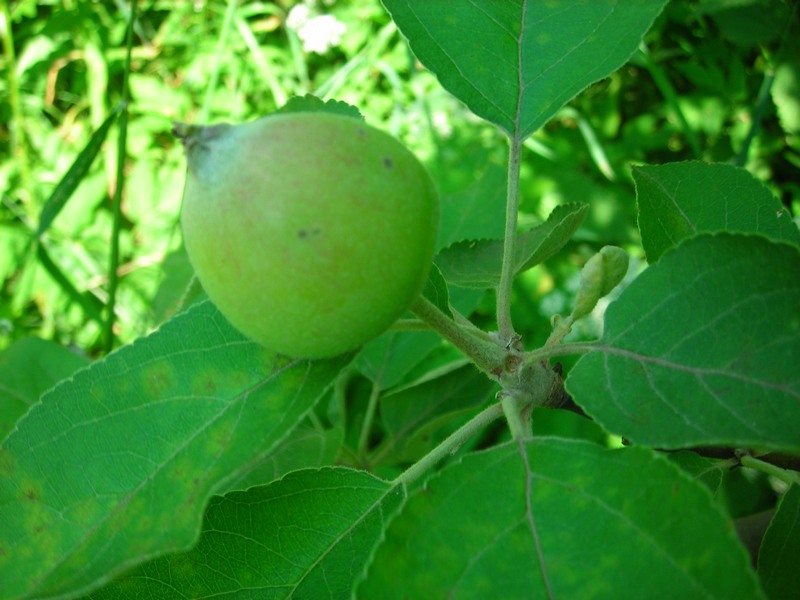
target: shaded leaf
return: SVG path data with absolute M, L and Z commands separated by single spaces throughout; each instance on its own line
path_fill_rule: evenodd
M 419 459 L 432 445 L 431 435 L 446 423 L 459 416 L 472 411 L 483 403 L 496 388 L 495 383 L 464 360 L 446 366 L 426 375 L 425 379 L 392 391 L 381 398 L 380 410 L 382 421 L 391 436 L 388 442 L 400 462 Z
M 265 600 L 288 598 L 347 598 L 363 572 L 387 525 L 400 508 L 405 498 L 405 490 L 364 472 L 341 468 L 297 471 L 272 484 L 213 498 L 204 518 L 203 531 L 198 545 L 189 552 L 168 556 L 143 565 L 91 596 L 94 600 L 125 598 L 195 598 L 234 595 Z
M 51 341 L 30 337 L 16 341 L 0 354 L 0 441 L 11 430 L 14 424 L 39 398 L 42 393 L 57 382 L 71 375 L 80 368 L 90 363 L 87 359 Z
M 800 352 L 800 253 L 793 245 L 771 243 L 760 236 L 717 234 L 689 239 L 639 276 L 605 312 L 605 331 L 596 350 L 580 358 L 569 374 L 566 386 L 576 402 L 605 427 L 637 443 L 663 448 L 719 445 L 737 447 L 755 447 L 800 452 L 800 380 L 797 376 Z
M 780 599 L 793 597 L 800 588 L 800 531 L 800 486 L 794 484 L 782 495 L 775 514 L 766 532 L 760 547 L 758 558 L 758 573 L 763 587 L 769 598 Z
M 324 467 L 334 464 L 342 446 L 344 435 L 342 428 L 338 426 L 324 431 L 302 423 L 297 427 L 276 447 L 265 452 L 243 468 L 242 477 L 225 484 L 225 491 L 244 490 L 254 486 L 270 483 L 295 470 Z
M 290 361 L 268 352 L 238 334 L 207 300 L 178 315 L 153 334 L 98 361 L 48 392 L 26 415 L 0 448 L 0 504 L 3 508 L 3 525 L 0 529 L 0 598 L 75 594 L 88 591 L 135 564 L 162 553 L 185 549 L 196 540 L 207 499 L 255 458 L 276 445 L 304 417 L 346 363 L 347 357 L 321 362 Z
M 503 256 L 503 240 L 477 240 L 458 242 L 443 250 L 435 257 L 435 261 L 448 283 L 468 288 L 485 289 L 499 285 Z M 585 217 L 589 208 L 587 204 L 571 203 L 556 207 L 545 222 L 517 236 L 515 251 L 515 272 L 519 273 L 529 269 L 545 261 L 563 247 L 571 238 Z
M 414 331 L 412 332 L 387 332 L 366 345 L 359 354 L 355 363 L 360 372 L 374 382 L 378 382 L 382 389 L 391 388 L 401 381 L 407 373 L 422 362 L 431 351 L 443 343 L 439 335 L 431 331 Z M 478 290 L 453 287 L 449 289 L 450 305 L 466 316 L 471 314 L 483 296 L 483 290 Z
M 650 263 L 656 262 L 663 253 L 687 238 L 702 233 L 726 232 L 759 233 L 775 241 L 785 241 L 800 247 L 800 233 L 791 216 L 765 186 L 744 169 L 727 164 L 712 164 L 697 162 L 684 162 L 653 166 L 633 167 L 633 173 L 636 184 L 639 213 L 639 224 L 643 245 Z
M 449 294 L 447 284 L 435 263 L 431 268 L 425 287 L 423 291 L 423 296 L 448 316 L 452 317 L 452 312 L 450 307 Z
M 437 76 L 443 86 L 479 116 L 499 126 L 510 135 L 517 133 L 522 140 L 541 127 L 569 100 L 590 84 L 607 76 L 621 66 L 637 48 L 643 36 L 665 4 L 667 0 L 644 0 L 622 3 L 612 0 L 564 0 L 554 3 L 519 0 L 500 2 L 485 0 L 452 3 L 432 2 L 428 0 L 383 0 L 384 4 L 420 61 Z
M 393 521 L 358 596 L 365 598 L 617 598 L 631 591 L 620 587 L 621 582 L 636 582 L 635 597 L 662 597 L 666 589 L 675 598 L 761 598 L 747 555 L 735 539 L 731 523 L 712 503 L 709 493 L 662 458 L 640 448 L 609 450 L 588 442 L 555 438 L 536 438 L 526 444 L 513 442 L 468 456 L 445 470 L 409 499 L 402 514 Z

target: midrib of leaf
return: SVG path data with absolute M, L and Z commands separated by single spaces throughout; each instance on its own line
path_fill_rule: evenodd
M 521 136 L 520 125 L 522 108 L 524 91 L 526 86 L 523 77 L 523 43 L 526 31 L 525 25 L 528 0 L 524 0 L 521 9 L 520 32 L 516 40 L 517 44 L 517 84 L 518 90 L 516 102 L 516 113 L 513 121 L 514 125 L 514 129 L 513 136 L 515 145 L 521 143 Z
M 386 489 L 384 493 L 348 527 L 330 543 L 308 567 L 303 574 L 294 585 L 290 586 L 292 595 L 317 567 L 336 547 L 339 543 L 343 540 L 374 511 L 376 507 L 380 509 L 381 522 L 384 523 L 384 530 L 385 532 L 386 518 L 381 508 L 382 502 L 399 488 L 405 490 L 405 484 L 401 482 L 397 482 Z M 366 563 L 363 570 L 369 566 Z M 355 579 L 352 583 L 356 584 Z
M 590 37 L 610 18 L 616 10 L 616 5 L 614 5 L 606 17 L 598 23 L 591 33 L 580 42 L 537 75 L 532 79 L 526 83 L 522 78 L 522 65 L 520 60 L 518 69 L 519 75 L 519 93 L 517 105 L 517 118 L 515 122 L 516 135 L 519 136 L 520 126 L 519 118 L 523 96 L 528 87 L 535 83 L 553 69 L 561 65 L 566 59 L 570 55 L 587 42 Z M 525 22 L 525 15 L 528 3 L 528 0 L 524 0 L 522 10 L 522 17 L 521 30 L 524 30 Z M 522 43 L 521 45 L 522 34 L 520 37 L 520 56 Z
M 525 517 L 527 521 L 538 557 L 539 567 L 547 592 L 547 597 L 552 600 L 554 597 L 542 548 L 537 528 L 535 522 L 534 513 L 532 504 L 533 486 L 534 475 L 531 468 L 524 440 L 518 438 L 517 447 L 525 468 L 525 500 L 526 510 Z
M 466 84 L 499 112 L 511 120 L 511 116 L 506 114 L 492 99 L 484 94 L 471 82 L 469 78 L 459 67 L 456 61 L 452 59 L 445 49 L 437 40 L 437 35 L 429 30 L 425 25 L 424 22 L 418 15 L 414 8 L 413 3 L 408 3 L 407 8 L 416 20 L 420 28 L 424 30 L 429 39 L 435 43 L 439 48 L 442 54 L 447 57 L 450 62 L 449 69 L 453 72 L 457 72 Z
M 670 202 L 672 206 L 690 228 L 694 234 L 698 233 L 697 227 L 694 224 L 686 214 L 681 206 L 677 201 L 675 195 L 671 194 L 664 186 L 663 182 L 657 179 L 655 179 L 645 170 L 643 169 L 638 171 L 641 175 L 649 181 L 651 185 L 655 185 Z M 669 237 L 671 242 L 675 242 L 670 233 L 670 228 L 663 228 L 663 232 L 666 232 Z M 727 210 L 726 212 L 726 219 L 727 217 Z
M 524 445 L 520 445 L 520 451 L 524 458 L 527 471 L 530 473 L 531 478 L 535 477 L 539 480 L 562 488 L 571 493 L 577 493 L 591 501 L 613 517 L 621 521 L 645 540 L 671 565 L 680 573 L 687 575 L 686 570 L 678 563 L 674 559 L 653 536 L 622 512 L 610 505 L 601 498 L 591 494 L 581 487 L 568 485 L 562 481 L 541 475 L 534 475 L 530 469 Z M 694 575 L 689 574 L 687 578 L 697 590 L 703 593 L 704 598 L 715 598 Z M 550 597 L 553 597 L 551 592 Z
M 111 519 L 124 510 L 136 496 L 162 472 L 175 458 L 181 452 L 204 432 L 229 413 L 230 409 L 235 406 L 239 406 L 239 419 L 249 396 L 287 370 L 297 365 L 299 361 L 292 361 L 270 374 L 270 376 L 258 382 L 248 390 L 244 391 L 232 402 L 225 403 L 223 409 L 216 416 L 178 447 L 111 510 L 91 527 L 87 529 L 84 535 L 77 539 L 70 550 L 64 553 L 62 558 L 53 564 L 50 570 L 40 578 L 44 580 L 71 558 L 76 550 L 81 548 L 90 540 L 97 535 L 98 531 Z M 145 556 L 137 556 L 119 563 L 112 573 L 107 574 L 101 581 L 106 581 L 116 573 L 138 564 L 144 559 L 154 558 L 164 552 L 155 552 Z M 208 494 L 228 480 L 238 474 L 234 472 L 225 478 L 221 478 Z M 207 473 L 227 448 L 222 448 L 206 469 Z M 85 568 L 80 573 L 88 572 L 95 561 L 91 560 L 85 563 Z M 297 387 L 296 398 L 300 391 L 304 387 L 304 383 Z M 103 553 L 99 552 L 94 555 L 100 558 Z M 306 372 L 306 379 L 310 368 L 310 362 Z M 117 416 L 118 412 L 108 416 Z M 279 429 L 280 423 L 275 428 Z M 98 582 L 93 582 L 92 587 Z M 202 517 L 198 514 L 198 520 Z M 140 409 L 145 407 L 136 407 Z
M 779 391 L 800 400 L 800 393 L 784 385 L 776 384 L 766 380 L 758 379 L 731 371 L 715 368 L 693 367 L 658 357 L 651 356 L 613 346 L 600 344 L 591 346 L 591 350 L 596 350 L 608 354 L 617 355 L 632 359 L 643 364 L 653 364 L 674 370 L 689 373 L 700 378 L 704 376 L 714 375 L 726 377 L 767 389 Z

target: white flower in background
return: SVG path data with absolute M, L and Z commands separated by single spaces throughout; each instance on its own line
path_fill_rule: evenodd
M 307 4 L 298 4 L 291 9 L 286 21 L 286 25 L 297 32 L 298 36 L 302 42 L 305 51 L 321 54 L 325 53 L 329 48 L 337 46 L 346 30 L 346 25 L 330 15 L 310 16 L 310 10 Z
M 310 8 L 305 4 L 296 4 L 290 11 L 286 20 L 286 26 L 291 29 L 297 31 L 307 23 L 310 17 Z

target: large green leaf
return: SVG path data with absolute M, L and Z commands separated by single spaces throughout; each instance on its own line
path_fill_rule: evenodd
M 204 519 L 202 535 L 197 546 L 185 553 L 168 556 L 143 565 L 92 595 L 92 599 L 154 599 L 236 597 L 272 600 L 287 598 L 337 599 L 350 597 L 352 588 L 362 576 L 377 543 L 382 539 L 385 528 L 400 508 L 405 498 L 405 489 L 383 481 L 365 472 L 341 468 L 297 471 L 272 484 L 213 498 Z
M 378 550 L 366 580 L 358 591 L 361 598 L 501 598 L 506 599 L 549 598 L 761 598 L 746 552 L 735 540 L 732 524 L 713 504 L 709 492 L 662 458 L 642 448 L 609 450 L 589 442 L 556 438 L 537 438 L 525 444 L 514 442 L 472 455 L 449 467 L 408 500 L 404 511 L 390 524 L 386 541 Z
M 169 321 L 160 330 L 77 373 L 75 377 L 53 388 L 30 410 L 0 448 L 0 504 L 2 511 L 0 538 L 0 598 L 68 596 L 100 585 L 121 571 L 158 554 L 185 549 L 197 539 L 204 508 L 211 494 L 283 439 L 304 416 L 346 363 L 347 357 L 324 362 L 287 361 L 242 338 L 207 300 Z
M 423 64 L 437 76 L 444 87 L 468 106 L 474 113 L 523 139 L 541 127 L 568 101 L 590 84 L 607 76 L 625 63 L 668 0 L 638 0 L 634 2 L 620 2 L 616 0 L 561 0 L 553 2 L 523 0 L 452 2 L 433 2 L 429 0 L 383 0 L 395 23 L 410 42 L 411 48 Z
M 503 256 L 503 240 L 474 240 L 455 243 L 437 254 L 435 262 L 448 282 L 454 285 L 469 288 L 485 289 L 497 286 L 500 280 Z M 589 208 L 587 204 L 572 203 L 557 206 L 544 223 L 518 235 L 515 246 L 515 272 L 519 273 L 531 268 L 544 261 L 563 247 L 571 238 L 585 217 Z
M 765 186 L 745 170 L 728 164 L 711 164 L 696 162 L 684 162 L 653 166 L 634 167 L 633 173 L 636 184 L 642 242 L 650 263 L 656 262 L 663 253 L 684 239 L 702 233 L 722 232 L 759 233 L 773 240 L 788 242 L 800 247 L 800 233 L 791 216 Z
M 665 255 L 639 277 L 609 307 L 605 316 L 605 330 L 596 350 L 580 358 L 567 378 L 567 388 L 577 403 L 606 428 L 638 443 L 665 448 L 716 445 L 800 451 L 800 380 L 797 376 L 800 354 L 800 250 L 788 244 L 775 244 L 759 236 L 719 234 L 692 238 Z

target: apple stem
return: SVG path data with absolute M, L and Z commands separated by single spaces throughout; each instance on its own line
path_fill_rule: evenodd
M 455 322 L 431 302 L 424 297 L 420 295 L 411 306 L 411 311 L 420 319 L 425 322 L 434 330 L 460 350 L 482 371 L 498 382 L 504 368 L 508 352 L 496 342 L 475 335 Z

